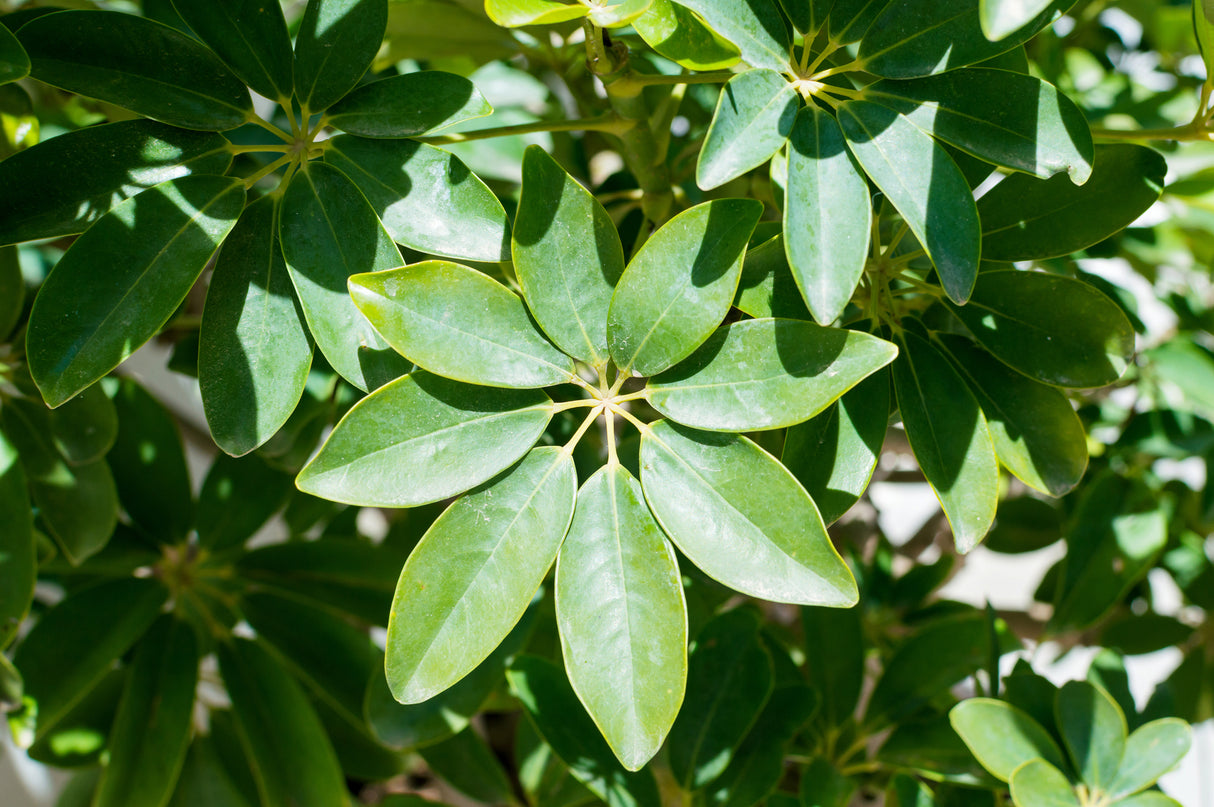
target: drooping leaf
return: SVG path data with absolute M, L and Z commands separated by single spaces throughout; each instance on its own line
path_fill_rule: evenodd
M 8 244 L 81 232 L 119 202 L 157 184 L 192 174 L 222 175 L 233 160 L 226 140 L 217 134 L 190 131 L 147 120 L 132 120 L 92 127 L 63 134 L 0 161 L 0 185 L 11 188 L 39 187 L 37 194 L 9 193 L 0 197 L 0 243 Z
M 696 180 L 699 187 L 706 190 L 717 187 L 765 163 L 787 142 L 797 116 L 798 98 L 795 87 L 774 69 L 756 69 L 737 74 L 726 83 L 720 93 L 712 120 L 697 162 Z
M 1041 758 L 1062 769 L 1066 764 L 1060 749 L 1048 732 L 1035 720 L 1023 711 L 1004 701 L 978 697 L 964 700 L 949 711 L 950 723 L 982 765 L 994 776 L 1002 781 L 1008 781 L 1017 767 L 1033 758 Z
M 543 392 L 487 388 L 463 384 L 419 371 L 384 386 L 355 405 L 336 427 L 319 452 L 300 473 L 295 483 L 301 490 L 327 499 L 365 506 L 406 507 L 442 500 L 478 485 L 517 461 L 539 438 L 552 415 L 553 405 Z
M 1142 725 L 1131 733 L 1127 739 L 1122 759 L 1115 779 L 1109 788 L 1110 797 L 1116 799 L 1131 795 L 1149 786 L 1179 762 L 1189 751 L 1192 741 L 1192 732 L 1188 724 L 1179 718 L 1162 718 Z
M 295 42 L 294 51 L 294 79 L 295 97 L 304 108 L 312 112 L 320 112 L 346 95 L 366 73 L 384 37 L 387 25 L 388 0 L 308 0 Z
M 981 198 L 978 209 L 982 224 L 983 259 L 995 261 L 1035 260 L 1066 255 L 1097 243 L 1123 229 L 1154 204 L 1162 192 L 1167 165 L 1160 153 L 1132 143 L 1096 147 L 1091 176 L 1081 187 L 1059 175 L 1045 181 L 1025 174 L 1013 174 L 1002 181 Z
M 1051 0 L 979 0 L 979 18 L 982 31 L 989 40 L 996 41 L 1003 39 L 1026 25 L 1051 5 Z
M 638 770 L 659 750 L 678 713 L 687 676 L 687 622 L 683 590 L 673 550 L 645 503 L 639 482 L 619 464 L 602 467 L 579 489 L 574 517 L 559 554 L 556 575 L 556 608 L 566 672 L 575 691 L 625 769 Z
M 692 353 L 718 326 L 730 307 L 738 284 L 745 247 L 762 211 L 761 203 L 748 199 L 720 199 L 695 206 L 673 218 L 651 236 L 625 269 L 614 294 L 608 316 L 607 333 L 613 359 L 621 370 L 649 377 L 668 368 Z
M 753 67 L 771 69 L 781 73 L 789 69 L 790 41 L 788 32 L 775 0 L 674 0 L 695 12 L 715 31 L 740 49 L 743 60 Z
M 788 174 L 784 202 L 784 246 L 794 278 L 815 320 L 824 325 L 838 320 L 852 296 L 863 272 L 868 254 L 872 213 L 868 185 L 854 157 L 845 145 L 842 131 L 835 118 L 812 103 L 799 112 L 791 136 L 788 158 Z
M 193 0 L 173 0 L 172 5 L 191 30 L 217 54 L 241 80 L 261 95 L 272 100 L 288 99 L 292 94 L 293 62 L 292 47 L 281 5 L 274 0 L 212 0 L 208 2 Z
M 1081 780 L 1093 790 L 1107 791 L 1117 776 L 1125 748 L 1127 736 L 1127 728 L 1124 715 L 1113 699 L 1102 689 L 1086 681 L 1072 681 L 1063 685 L 1058 692 L 1055 705 L 1057 724 L 1072 762 Z
M 311 162 L 294 176 L 281 202 L 279 233 L 282 250 L 312 337 L 331 366 L 350 383 L 365 391 L 372 391 L 377 385 L 376 365 L 383 364 L 398 374 L 407 371 L 408 363 L 398 358 L 350 299 L 347 289 L 348 278 L 358 272 L 390 270 L 403 264 L 396 246 L 357 187 L 337 169 L 326 163 Z
M 981 235 L 977 210 L 968 184 L 953 160 L 932 138 L 893 110 L 867 101 L 850 101 L 840 105 L 838 115 L 848 146 L 866 172 L 894 205 L 924 248 L 940 276 L 940 281 L 949 298 L 963 304 L 969 297 L 977 275 Z
M 227 453 L 239 457 L 265 443 L 281 428 L 302 397 L 312 357 L 312 343 L 278 243 L 275 200 L 265 196 L 246 208 L 220 253 L 210 280 L 200 333 L 198 373 L 204 410 L 213 439 Z
M 994 356 L 1020 372 L 1045 383 L 1072 388 L 1100 387 L 1116 381 L 1125 370 L 1134 352 L 1134 330 L 1119 306 L 1093 287 L 1081 281 L 1057 275 L 1011 270 L 982 273 L 969 303 L 952 309 L 973 333 L 978 342 Z
M 740 58 L 739 49 L 711 29 L 691 10 L 671 0 L 653 0 L 645 14 L 633 22 L 633 27 L 645 42 L 658 53 L 688 69 L 706 71 L 723 69 L 735 65 Z
M 490 277 L 468 267 L 444 261 L 426 261 L 395 270 L 356 275 L 349 279 L 350 294 L 356 306 L 393 348 L 432 373 L 460 381 L 497 387 L 534 388 L 569 382 L 574 374 L 573 360 L 551 345 L 530 321 L 524 302 L 514 293 Z
M 71 246 L 42 286 L 31 312 L 27 339 L 29 368 L 43 396 L 51 407 L 61 405 L 114 368 L 157 332 L 180 304 L 238 218 L 244 202 L 244 188 L 238 180 L 199 175 L 164 182 L 111 209 Z
M 5 84 L 23 78 L 29 74 L 31 65 L 29 57 L 19 41 L 7 27 L 0 31 L 0 84 Z
M 351 92 L 330 108 L 327 115 L 332 126 L 352 134 L 374 138 L 401 138 L 419 135 L 467 120 L 487 116 L 493 109 L 470 80 L 458 75 L 434 70 L 398 75 L 366 84 Z
M 326 142 L 325 161 L 335 166 L 354 182 L 366 197 L 395 241 L 428 254 L 479 261 L 500 261 L 508 258 L 509 230 L 502 205 L 484 183 L 455 156 L 446 151 L 408 140 L 377 140 L 341 135 Z
M 952 528 L 957 550 L 963 553 L 973 548 L 990 529 L 997 508 L 999 480 L 998 464 L 988 426 L 978 402 L 958 372 L 929 342 L 907 331 L 900 342 L 901 353 L 893 366 L 893 384 L 907 437 L 918 464 L 939 500 Z
M 864 89 L 863 97 L 895 109 L 926 132 L 983 160 L 1045 178 L 1066 170 L 1073 184 L 1083 184 L 1091 174 L 1094 154 L 1090 131 L 1083 115 L 1076 105 L 1051 85 L 1035 77 L 1004 70 L 973 68 L 909 81 L 882 80 Z
M 577 3 L 565 3 L 558 0 L 485 0 L 485 10 L 490 19 L 499 25 L 509 28 L 533 25 L 547 25 L 586 17 L 590 7 Z
M 6 525 L 0 533 L 0 648 L 6 647 L 14 636 L 32 601 L 36 579 L 36 559 L 31 506 L 26 486 L 26 479 L 16 448 L 0 430 L 0 522 Z
M 220 131 L 240 127 L 253 113 L 252 101 L 245 86 L 214 53 L 197 41 L 165 25 L 129 14 L 109 11 L 71 10 L 34 19 L 20 29 L 18 38 L 30 56 L 31 77 L 72 92 L 106 101 L 162 122 L 189 129 Z
M 623 250 L 617 230 L 603 206 L 539 146 L 529 146 L 524 154 L 523 185 L 511 243 L 515 271 L 530 312 L 551 340 L 570 356 L 600 366 L 608 357 L 607 318 L 613 290 L 624 268 Z
M 389 620 L 386 671 L 394 696 L 403 703 L 416 703 L 443 691 L 473 670 L 498 646 L 522 616 L 556 556 L 573 514 L 576 474 L 571 456 L 555 446 L 534 449 L 519 465 L 451 506 L 431 527 L 411 555 L 402 572 Z
M 643 433 L 641 448 L 641 478 L 646 500 L 659 522 L 681 551 L 709 576 L 745 594 L 773 601 L 844 607 L 854 604 L 858 597 L 853 577 L 831 543 L 813 502 L 787 470 L 776 460 L 744 436 L 702 432 L 661 421 Z

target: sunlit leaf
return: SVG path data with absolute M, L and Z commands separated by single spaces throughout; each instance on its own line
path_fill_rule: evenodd
M 387 24 L 388 0 L 308 0 L 294 45 L 294 79 L 295 97 L 304 108 L 319 113 L 349 92 L 368 70 L 384 37 Z
M 797 116 L 798 98 L 794 86 L 774 70 L 759 69 L 743 72 L 733 77 L 723 87 L 697 163 L 696 180 L 699 187 L 706 190 L 717 187 L 766 162 L 787 142 Z
M 417 135 L 490 114 L 492 108 L 472 83 L 464 77 L 440 71 L 421 71 L 386 78 L 359 87 L 330 108 L 327 114 L 330 122 L 334 127 L 356 135 L 375 138 L 402 138 Z

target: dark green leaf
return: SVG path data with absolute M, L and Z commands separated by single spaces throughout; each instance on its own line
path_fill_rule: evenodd
M 108 452 L 116 440 L 118 429 L 118 417 L 113 404 L 99 386 L 92 386 L 49 414 L 50 435 L 56 449 L 71 464 L 84 464 L 98 460 Z
M 331 125 L 352 134 L 373 138 L 401 138 L 419 135 L 490 114 L 493 109 L 472 83 L 462 76 L 435 70 L 393 76 L 361 86 L 332 106 L 327 114 Z
M 510 802 L 512 798 L 510 782 L 494 752 L 475 730 L 469 727 L 449 738 L 419 750 L 420 754 L 430 768 L 458 790 L 479 802 L 497 804 Z
M 208 736 L 196 736 L 190 746 L 178 780 L 176 789 L 169 807 L 250 807 L 251 802 L 245 799 L 218 757 L 213 747 L 214 741 Z
M 29 74 L 31 65 L 29 58 L 19 41 L 7 27 L 0 31 L 0 84 L 5 84 L 23 78 Z
M 172 315 L 236 221 L 244 204 L 244 188 L 238 180 L 198 175 L 164 182 L 113 208 L 73 244 L 44 283 L 31 312 L 27 338 L 29 369 L 48 404 L 55 407 L 65 402 L 110 371 L 155 334 Z
M 743 59 L 753 67 L 771 69 L 781 73 L 789 69 L 790 45 L 789 33 L 775 0 L 674 0 L 695 12 L 706 21 L 709 26 L 739 48 Z
M 215 54 L 197 41 L 165 25 L 123 12 L 71 10 L 37 18 L 21 28 L 18 37 L 31 58 L 31 77 L 69 91 L 106 101 L 162 122 L 189 129 L 220 131 L 240 127 L 253 113 L 252 101 L 245 86 Z
M 87 464 L 73 467 L 61 462 L 55 465 L 52 473 L 30 480 L 30 490 L 34 502 L 40 510 L 41 520 L 71 565 L 78 565 L 105 547 L 114 529 L 118 514 L 118 496 L 113 475 L 104 459 Z
M 114 720 L 127 676 L 127 668 L 114 667 L 106 671 L 98 683 L 87 690 L 57 722 L 28 749 L 28 757 L 43 764 L 64 768 L 76 768 L 99 764 L 106 749 L 106 739 Z
M 688 69 L 705 71 L 723 69 L 735 65 L 740 58 L 739 50 L 711 29 L 691 10 L 670 0 L 653 0 L 645 14 L 633 22 L 633 27 L 645 42 L 658 53 Z
M 812 316 L 805 305 L 804 299 L 789 267 L 782 236 L 776 236 L 751 249 L 746 253 L 738 289 L 733 305 L 741 311 L 754 318 L 776 317 L 809 320 Z
M 997 787 L 996 780 L 976 761 L 974 755 L 951 725 L 947 713 L 924 716 L 917 715 L 899 724 L 881 745 L 877 758 L 879 762 L 903 771 L 914 772 L 931 780 L 948 781 L 964 784 Z M 962 800 L 961 804 L 953 807 L 978 807 L 971 802 Z M 963 791 L 971 796 L 973 791 Z
M 1110 622 L 1101 633 L 1100 642 L 1103 646 L 1118 650 L 1127 655 L 1145 654 L 1171 647 L 1177 647 L 1185 645 L 1194 632 L 1194 628 L 1170 616 L 1149 612 L 1142 614 L 1128 614 L 1123 618 Z
M 823 757 L 815 757 L 806 768 L 801 779 L 799 804 L 803 807 L 847 807 L 857 787 L 855 780 L 842 776 L 834 766 Z
M 765 163 L 784 145 L 793 129 L 799 103 L 795 87 L 775 70 L 757 69 L 740 73 L 729 80 L 720 93 L 710 127 L 698 158 L 696 180 L 700 188 L 707 190 L 717 187 Z
M 15 635 L 19 624 L 26 614 L 32 600 L 36 578 L 36 560 L 30 499 L 26 487 L 26 480 L 16 448 L 0 430 L 0 522 L 6 526 L 0 532 L 0 648 L 4 648 Z
M 891 781 L 885 792 L 884 807 L 935 807 L 935 801 L 930 790 L 917 779 L 905 774 L 896 774 Z
M 0 247 L 0 341 L 6 341 L 12 331 L 20 320 L 23 312 L 26 294 L 25 283 L 21 268 L 18 250 L 12 246 Z M 8 161 L 0 162 L 1 167 Z
M 853 717 L 860 695 L 865 673 L 865 644 L 860 608 L 839 609 L 816 607 L 802 607 L 801 621 L 805 644 L 805 665 L 808 682 L 820 696 L 821 706 L 818 719 L 833 727 L 842 725 Z
M 1118 705 L 1104 690 L 1085 681 L 1071 681 L 1061 687 L 1056 698 L 1056 719 L 1072 762 L 1082 781 L 1094 791 L 1107 791 L 1117 776 L 1125 748 L 1127 732 L 1125 717 Z
M 984 543 L 987 549 L 1000 553 L 1013 554 L 1032 552 L 1050 545 L 1062 538 L 1062 513 L 1054 504 L 1027 496 L 1002 499 L 996 514 L 996 521 Z
M 295 41 L 294 82 L 296 99 L 307 111 L 320 112 L 348 93 L 368 70 L 384 37 L 387 25 L 388 0 L 309 0 Z
M 1001 781 L 1008 781 L 1017 767 L 1033 758 L 1041 758 L 1060 768 L 1066 765 L 1060 749 L 1046 730 L 1029 715 L 1006 702 L 989 698 L 968 698 L 949 711 L 949 721 L 977 759 L 990 773 Z
M 221 454 L 212 465 L 204 479 L 198 502 L 197 529 L 200 545 L 214 552 L 238 546 L 260 529 L 270 517 L 285 505 L 291 486 L 291 477 L 269 466 L 257 455 L 236 459 Z
M 828 31 L 830 40 L 839 44 L 847 44 L 858 41 L 862 38 L 871 26 L 873 22 L 889 4 L 892 0 L 835 0 L 831 2 L 829 4 Z
M 243 82 L 268 99 L 281 101 L 290 97 L 292 92 L 293 59 L 291 42 L 280 3 L 275 0 L 172 0 L 182 18 L 202 41 L 209 45 Z

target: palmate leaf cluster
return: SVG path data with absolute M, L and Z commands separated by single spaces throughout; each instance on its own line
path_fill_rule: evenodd
M 0 187 L 46 189 L 0 197 L 0 642 L 0 689 L 15 737 L 39 761 L 81 769 L 64 804 L 343 804 L 352 781 L 384 804 L 430 803 L 374 785 L 422 769 L 481 803 L 835 805 L 881 791 L 888 804 L 1173 805 L 1151 785 L 1188 750 L 1188 720 L 1209 712 L 1208 655 L 1192 620 L 1153 613 L 1147 573 L 1164 569 L 1193 604 L 1209 608 L 1209 494 L 1156 474 L 1154 460 L 1213 454 L 1208 303 L 1178 296 L 1182 336 L 1135 356 L 1144 325 L 1124 290 L 1085 272 L 1073 256 L 1123 253 L 1146 276 L 1176 242 L 1197 242 L 1208 179 L 1199 171 L 1163 198 L 1190 206 L 1155 243 L 1121 231 L 1161 198 L 1168 166 L 1158 150 L 1090 128 L 1089 119 L 1148 108 L 1092 79 L 1049 26 L 1069 11 L 1089 36 L 1096 16 L 1072 0 L 627 0 L 597 3 L 554 0 L 310 0 L 291 17 L 277 0 L 144 0 L 139 9 L 25 7 L 0 17 Z M 1091 635 L 1129 654 L 1182 644 L 1186 660 L 1141 711 L 1128 696 L 1122 655 L 1102 653 L 1085 681 L 1055 688 L 1022 661 L 1002 676 L 1000 660 L 1023 645 L 999 614 L 937 598 L 957 559 L 986 539 L 995 552 L 1020 553 L 1064 540 L 1067 552 L 1034 596 L 1053 607 L 1034 639 Z M 222 452 L 195 493 L 175 418 L 123 366 L 143 344 L 178 339 L 171 367 L 197 377 L 209 438 Z M 907 550 L 895 550 L 864 512 L 870 480 L 905 474 L 929 484 L 941 508 Z M 940 560 L 906 566 L 933 526 L 948 539 Z M 1196 140 L 1210 120 L 1208 82 L 1192 123 L 1163 133 Z M 387 536 L 363 537 L 363 509 L 388 512 Z M 1140 391 L 1129 412 L 1099 390 L 1115 383 Z M 890 471 L 902 434 L 916 471 Z M 64 592 L 55 606 L 34 594 L 40 579 Z M 1204 48 L 1210 27 L 1196 7 L 1191 20 Z

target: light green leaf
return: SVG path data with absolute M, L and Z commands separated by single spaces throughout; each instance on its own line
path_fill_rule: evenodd
M 1076 279 L 1036 272 L 1011 270 L 982 273 L 968 305 L 951 308 L 985 349 L 1016 370 L 1045 383 L 1072 388 L 1100 387 L 1116 381 L 1124 372 L 1134 353 L 1134 331 L 1120 307 L 1093 287 Z
M 750 610 L 734 609 L 711 620 L 696 637 L 695 648 L 690 657 L 686 700 L 669 738 L 668 749 L 671 773 L 684 789 L 690 791 L 703 787 L 722 773 L 729 763 L 735 750 L 750 730 L 772 693 L 774 676 L 771 656 L 758 637 L 758 618 Z
M 45 281 L 31 311 L 27 339 L 29 368 L 46 402 L 53 407 L 64 403 L 113 369 L 157 332 L 180 304 L 238 218 L 244 203 L 244 190 L 239 180 L 199 175 L 165 182 L 113 208 L 74 243 Z
M 1046 178 L 1066 170 L 1073 184 L 1084 184 L 1091 174 L 1094 152 L 1088 123 L 1076 105 L 1051 85 L 1035 77 L 1004 70 L 972 68 L 942 75 L 904 81 L 882 80 L 864 89 L 863 97 L 896 110 L 920 128 L 939 139 L 987 162 Z
M 131 804 L 164 805 L 169 801 L 184 761 L 191 732 L 199 659 L 194 627 L 163 614 L 138 644 L 108 742 L 109 760 L 104 768 L 93 804 L 97 807 L 118 807 Z
M 470 80 L 458 75 L 434 70 L 393 76 L 364 85 L 351 92 L 328 110 L 328 119 L 333 126 L 349 133 L 374 138 L 401 138 L 419 135 L 467 120 L 487 116 L 493 109 Z
M 660 421 L 643 434 L 641 446 L 641 478 L 646 500 L 663 528 L 682 552 L 709 576 L 745 594 L 776 602 L 847 607 L 855 603 L 858 595 L 853 577 L 832 545 L 812 500 L 781 464 L 744 436 L 701 432 Z
M 427 261 L 395 270 L 357 275 L 349 279 L 350 294 L 356 306 L 396 350 L 430 372 L 459 381 L 500 387 L 533 388 L 569 382 L 574 374 L 573 361 L 550 344 L 533 326 L 522 299 L 492 278 L 466 266 L 444 261 Z
M 373 68 L 378 70 L 394 65 L 402 59 L 427 60 L 452 57 L 467 57 L 479 64 L 509 58 L 519 52 L 519 44 L 510 33 L 490 20 L 478 2 L 467 6 L 440 0 L 411 0 L 390 3 L 386 36 Z
M 938 343 L 954 360 L 982 407 L 993 441 L 996 454 L 1005 467 L 1027 485 L 1052 496 L 1063 496 L 1077 485 L 1088 467 L 1087 434 L 1068 398 L 1056 388 L 1039 383 L 1006 367 L 966 338 L 946 334 L 940 336 Z
M 93 462 L 103 457 L 113 447 L 118 431 L 118 417 L 113 404 L 99 386 L 93 385 L 57 409 L 49 411 L 50 437 L 59 454 L 71 464 L 78 465 Z
M 877 464 L 888 426 L 890 405 L 890 379 L 888 370 L 875 373 L 847 392 L 839 400 L 813 419 L 790 428 L 786 433 L 781 461 L 798 480 L 816 503 L 826 524 L 832 524 L 856 503 L 867 487 Z
M 533 25 L 547 25 L 585 17 L 589 12 L 589 6 L 578 3 L 565 3 L 554 0 L 485 0 L 485 12 L 496 24 L 509 28 Z
M 849 147 L 866 172 L 895 206 L 926 251 L 939 275 L 941 284 L 952 301 L 963 303 L 968 299 L 976 278 L 980 251 L 981 229 L 971 190 L 956 164 L 932 138 L 893 110 L 865 101 L 849 101 L 839 106 L 838 117 Z
M 1214 62 L 1214 4 L 1209 0 L 1195 0 L 1192 4 L 1193 21 L 1194 29 L 1199 50 L 1206 65 L 1207 75 L 1211 74 L 1211 66 Z
M 277 0 L 210 0 L 204 3 L 193 0 L 173 0 L 173 6 L 194 33 L 217 53 L 240 79 L 262 96 L 274 100 L 290 98 L 293 88 L 293 60 L 292 47 L 281 5 Z
M 1167 165 L 1159 153 L 1140 145 L 1116 144 L 1096 147 L 1091 176 L 1081 187 L 1058 175 L 1045 181 L 1025 174 L 1012 174 L 981 197 L 978 208 L 982 224 L 983 259 L 995 261 L 1034 260 L 1062 256 L 1091 246 L 1116 233 L 1134 221 L 1161 196 Z
M 1156 780 L 1179 762 L 1189 751 L 1192 740 L 1192 733 L 1188 723 L 1178 718 L 1162 718 L 1142 725 L 1129 735 L 1116 777 L 1109 789 L 1111 797 L 1115 799 L 1127 797 L 1153 784 Z
M 1051 5 L 1051 0 L 979 0 L 979 20 L 983 34 L 990 40 L 997 41 L 1005 38 L 1026 25 Z
M 984 768 L 1001 781 L 1008 781 L 1017 767 L 1032 759 L 1041 758 L 1062 769 L 1066 764 L 1061 751 L 1049 733 L 1029 715 L 1005 701 L 978 697 L 964 700 L 949 711 L 949 721 Z
M 687 619 L 682 585 L 674 552 L 645 503 L 639 482 L 622 466 L 612 463 L 595 473 L 578 491 L 574 518 L 559 554 L 556 573 L 556 609 L 565 666 L 571 685 L 621 763 L 628 770 L 639 770 L 659 750 L 678 713 L 687 677 Z
M 0 523 L 7 525 L 0 533 L 0 648 L 6 647 L 14 636 L 32 601 L 36 576 L 36 558 L 31 505 L 26 486 L 26 478 L 16 448 L 0 430 Z
M 790 42 L 788 32 L 775 0 L 674 0 L 698 14 L 711 28 L 739 48 L 744 61 L 756 68 L 768 68 L 780 73 L 789 69 Z
M 735 75 L 722 88 L 708 132 L 698 158 L 696 180 L 699 187 L 706 190 L 717 187 L 768 161 L 787 141 L 792 130 L 799 103 L 796 88 L 777 72 L 769 69 L 755 69 Z
M 751 199 L 720 199 L 698 205 L 674 217 L 651 236 L 625 269 L 614 294 L 608 316 L 608 340 L 615 363 L 623 371 L 651 377 L 690 355 L 715 330 L 727 313 L 737 288 L 746 244 L 762 212 L 762 204 Z
M 320 112 L 341 98 L 352 89 L 368 70 L 383 40 L 387 26 L 388 0 L 309 0 L 296 37 L 294 49 L 294 76 L 295 98 L 306 110 Z
M 31 58 L 31 77 L 66 90 L 112 103 L 161 122 L 190 129 L 217 131 L 232 129 L 244 124 L 253 112 L 252 100 L 245 86 L 213 52 L 195 40 L 167 26 L 126 13 L 90 10 L 69 10 L 36 18 L 22 27 L 18 38 Z
M 312 343 L 278 243 L 275 198 L 263 197 L 247 207 L 220 252 L 211 278 L 199 336 L 198 374 L 204 410 L 213 439 L 220 448 L 234 456 L 242 456 L 266 442 L 282 427 L 302 396 L 312 358 Z
M 0 26 L 4 30 L 0 30 L 0 85 L 15 81 L 29 75 L 31 65 L 30 60 L 21 44 L 7 27 Z
M 825 328 L 803 321 L 783 319 L 759 319 L 737 322 L 719 329 L 688 359 L 654 378 L 645 389 L 646 398 L 660 413 L 686 426 L 716 431 L 749 431 L 787 427 L 815 417 L 863 379 L 894 360 L 898 350 L 892 343 L 857 331 Z
M 116 204 L 154 185 L 191 174 L 224 174 L 233 160 L 226 140 L 219 135 L 179 129 L 149 120 L 133 120 L 87 128 L 60 135 L 0 161 L 0 185 L 11 188 L 39 187 L 38 194 L 11 193 L 0 196 L 0 243 L 9 244 L 82 232 Z M 97 160 L 97 154 L 106 154 L 106 160 Z
M 301 807 L 344 807 L 348 802 L 345 781 L 329 739 L 301 687 L 259 642 L 236 638 L 218 646 L 220 671 L 231 702 L 240 742 L 252 771 L 262 805 L 292 804 Z
M 1184 807 L 1179 802 L 1158 791 L 1147 791 L 1127 798 L 1116 803 L 1118 807 Z
M 388 627 L 386 674 L 394 696 L 403 703 L 418 703 L 450 687 L 474 669 L 498 646 L 520 619 L 555 558 L 573 514 L 577 482 L 573 460 L 561 448 L 543 447 L 532 450 L 521 463 L 475 492 L 457 501 L 432 525 L 408 559 L 398 584 Z
M 645 42 L 658 53 L 688 69 L 706 71 L 724 69 L 736 64 L 741 57 L 738 49 L 711 29 L 691 10 L 670 0 L 653 0 L 646 12 L 633 22 L 633 27 Z
M 1177 334 L 1142 354 L 1143 365 L 1161 385 L 1178 391 L 1181 395 L 1167 399 L 1180 402 L 1184 408 L 1193 410 L 1207 419 L 1214 418 L 1214 355 L 1190 336 L 1183 334 Z
M 214 552 L 238 546 L 258 531 L 272 515 L 285 505 L 291 486 L 290 476 L 271 466 L 257 455 L 237 459 L 221 454 L 214 461 L 204 479 L 198 502 L 196 526 L 200 546 Z
M 539 146 L 529 146 L 524 155 L 522 190 L 511 243 L 515 271 L 531 314 L 553 342 L 571 356 L 596 366 L 605 363 L 608 354 L 607 317 L 613 291 L 624 268 L 623 250 L 616 227 L 602 205 Z
M 508 259 L 509 231 L 504 209 L 489 188 L 456 157 L 446 151 L 408 140 L 375 140 L 342 135 L 328 141 L 324 159 L 347 175 L 364 194 L 395 241 L 428 254 L 479 261 L 494 262 Z
M 467 385 L 419 371 L 390 383 L 356 404 L 341 420 L 317 455 L 300 472 L 295 484 L 303 491 L 324 498 L 362 506 L 407 507 L 446 499 L 478 485 L 516 462 L 537 442 L 553 413 L 553 404 L 542 392 L 508 390 Z
M 631 24 L 645 13 L 653 0 L 606 0 L 601 5 L 596 3 L 589 5 L 588 17 L 593 24 L 603 28 L 620 28 Z
M 383 364 L 399 375 L 409 364 L 398 358 L 350 299 L 347 289 L 347 278 L 358 272 L 390 270 L 403 264 L 396 246 L 357 187 L 340 171 L 325 163 L 312 162 L 295 174 L 281 202 L 279 234 L 282 251 L 313 339 L 332 367 L 347 381 L 365 392 L 380 386 L 376 365 Z
M 958 551 L 964 553 L 973 548 L 989 530 L 994 520 L 999 494 L 998 464 L 988 426 L 979 404 L 963 379 L 947 360 L 926 340 L 909 332 L 903 334 L 900 356 L 893 366 L 893 384 L 907 437 L 920 468 L 938 498 L 951 526 Z
M 854 157 L 845 145 L 842 131 L 834 117 L 812 103 L 799 112 L 791 135 L 783 216 L 785 249 L 793 276 L 815 320 L 822 324 L 829 324 L 839 318 L 853 294 L 863 272 L 868 255 L 872 214 L 868 185 Z
M 1116 779 L 1126 745 L 1127 725 L 1123 712 L 1113 699 L 1102 689 L 1086 681 L 1071 681 L 1061 687 L 1056 697 L 1055 710 L 1057 724 L 1070 757 L 1081 780 L 1093 790 L 1107 791 Z

